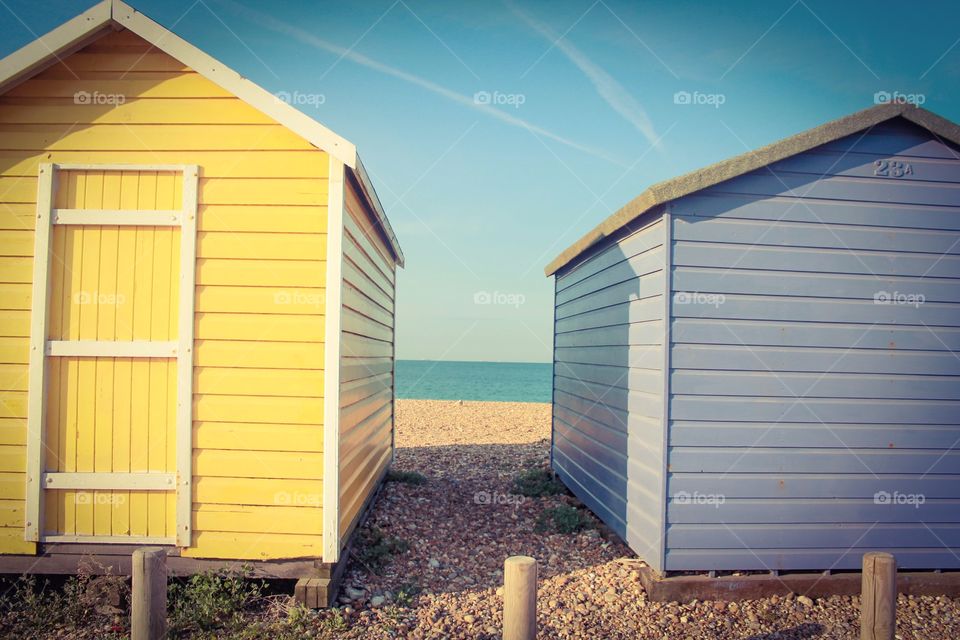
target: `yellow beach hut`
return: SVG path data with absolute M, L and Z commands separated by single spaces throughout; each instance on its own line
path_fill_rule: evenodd
M 0 572 L 70 573 L 82 555 L 94 554 L 103 565 L 127 571 L 133 546 L 166 545 L 171 573 L 186 573 L 232 561 L 252 561 L 260 575 L 321 580 L 321 601 L 343 564 L 344 548 L 391 461 L 394 393 L 394 291 L 403 254 L 353 145 L 124 3 L 106 0 L 0 61 L 0 390 Z

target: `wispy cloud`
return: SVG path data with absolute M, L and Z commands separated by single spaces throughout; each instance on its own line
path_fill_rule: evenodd
M 558 35 L 547 25 L 536 20 L 508 1 L 507 6 L 528 25 L 547 40 L 551 46 L 560 50 L 571 62 L 578 67 L 594 86 L 601 98 L 614 110 L 629 122 L 653 145 L 657 144 L 661 137 L 656 132 L 644 108 L 619 82 L 576 47 L 563 35 Z
M 521 118 L 509 114 L 487 104 L 475 101 L 473 96 L 464 95 L 418 75 L 402 70 L 319 37 L 305 30 L 277 19 L 270 15 L 242 5 L 232 0 L 211 0 L 215 3 L 226 7 L 238 15 L 274 32 L 293 38 L 302 43 L 333 54 L 367 68 L 401 80 L 458 104 L 483 113 L 506 124 L 528 130 L 553 141 L 623 167 L 623 162 L 598 149 L 587 146 L 535 125 Z

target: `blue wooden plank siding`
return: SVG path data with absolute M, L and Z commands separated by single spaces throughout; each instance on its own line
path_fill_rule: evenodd
M 960 568 L 960 252 L 960 153 L 925 130 L 898 118 L 671 202 L 672 272 L 671 354 L 665 570 L 846 569 L 859 567 L 865 550 L 890 549 L 904 568 Z M 899 177 L 874 175 L 878 164 L 909 163 L 912 172 Z
M 639 218 L 605 248 L 569 266 L 556 277 L 553 443 L 553 464 L 559 476 L 581 500 L 658 570 L 662 543 L 664 498 L 663 487 L 663 384 L 665 223 L 658 212 Z

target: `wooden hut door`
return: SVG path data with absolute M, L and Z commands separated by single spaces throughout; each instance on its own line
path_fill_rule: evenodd
M 47 300 L 45 328 L 35 326 L 41 314 L 34 303 L 34 331 L 46 336 L 40 357 L 46 391 L 41 405 L 28 419 L 40 425 L 39 447 L 32 447 L 27 459 L 36 462 L 36 472 L 28 474 L 28 498 L 37 497 L 36 514 L 26 519 L 40 542 L 109 542 L 189 545 L 190 509 L 190 423 L 192 378 L 194 250 L 196 207 L 196 169 L 188 167 L 139 167 L 44 165 L 49 174 L 49 226 L 43 224 L 43 194 L 38 205 L 36 269 L 47 268 L 44 275 L 35 273 L 34 292 L 38 281 L 47 283 L 47 291 L 33 300 Z M 45 265 L 41 240 L 41 234 L 48 239 Z

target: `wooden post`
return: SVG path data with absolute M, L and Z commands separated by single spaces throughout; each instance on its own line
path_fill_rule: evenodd
M 897 576 L 896 571 L 896 561 L 893 555 L 885 552 L 871 552 L 863 555 L 861 607 L 861 640 L 894 640 L 896 627 Z
M 537 633 L 536 610 L 537 584 L 537 564 L 534 558 L 526 556 L 513 556 L 506 559 L 504 566 L 504 585 L 503 640 L 534 640 Z
M 131 640 L 162 640 L 166 637 L 167 627 L 167 581 L 166 552 L 162 549 L 139 549 L 133 552 L 132 561 L 131 624 Z

